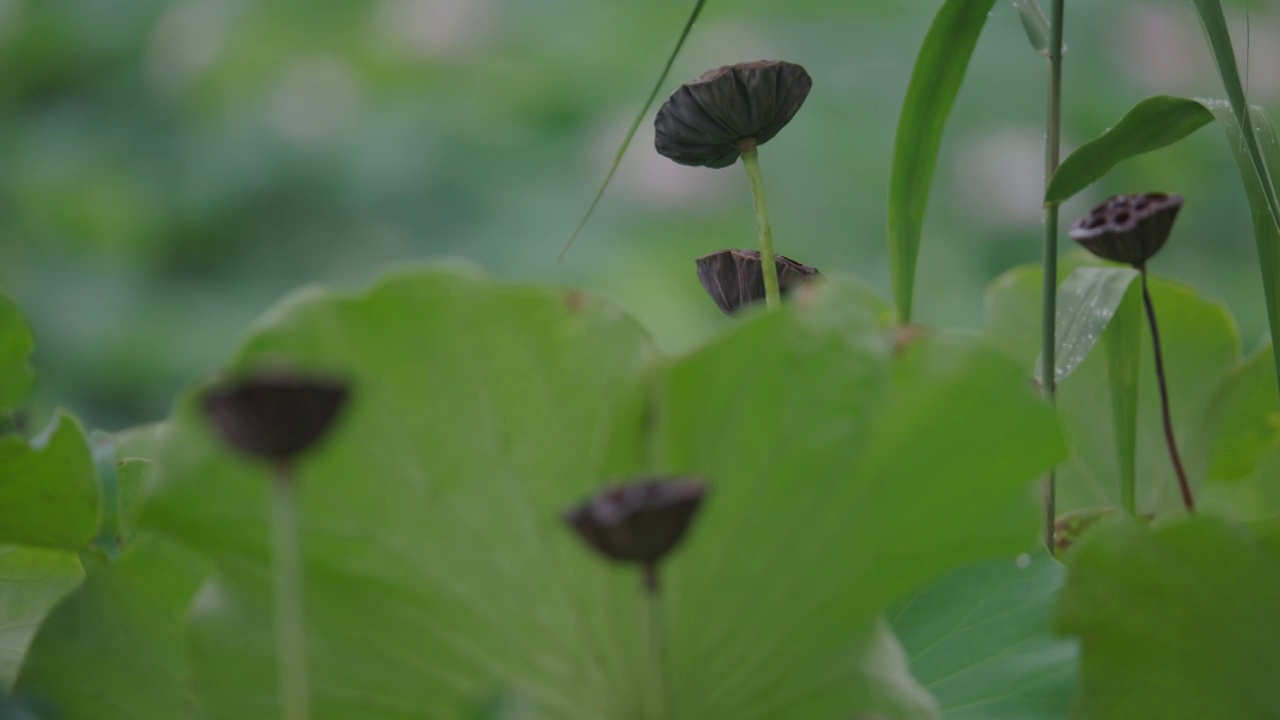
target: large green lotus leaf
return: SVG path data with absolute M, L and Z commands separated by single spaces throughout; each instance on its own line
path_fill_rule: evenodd
M 39 623 L 59 600 L 78 585 L 84 575 L 78 556 L 70 551 L 16 546 L 0 546 L 0 693 L 10 689 Z
M 910 659 L 912 673 L 938 699 L 947 720 L 1045 720 L 1065 717 L 1076 687 L 1078 654 L 1077 642 L 1052 635 L 1049 622 L 1053 604 L 1066 572 L 1063 566 L 1043 551 L 1012 558 L 990 560 L 958 568 L 922 589 L 887 615 Z
M 55 717 L 65 720 L 154 720 L 183 718 L 189 703 L 189 678 L 182 624 L 186 608 L 207 571 L 206 563 L 198 556 L 171 543 L 153 538 L 133 544 L 117 562 L 102 566 L 53 610 L 37 632 L 18 677 L 15 694 L 58 708 Z
M 1213 399 L 1221 382 L 1242 360 L 1238 329 L 1224 305 L 1201 298 L 1187 285 L 1152 277 L 1150 288 L 1160 327 L 1174 425 L 1184 464 L 1194 487 L 1200 485 L 1209 466 L 1211 444 L 1201 440 L 1214 430 L 1209 420 Z M 1058 496 L 1060 509 L 1102 505 L 1120 506 L 1119 458 L 1116 452 L 1110 403 L 1098 401 L 1109 396 L 1106 354 L 1093 351 L 1058 388 L 1057 408 L 1072 454 L 1058 470 Z M 1172 511 L 1182 507 L 1164 435 L 1149 329 L 1141 324 L 1143 358 L 1140 371 L 1136 470 L 1139 511 Z M 1017 268 L 993 283 L 988 295 L 989 320 L 986 330 L 1001 347 L 1025 349 L 1037 343 L 1038 329 L 1014 319 L 1024 316 L 1026 306 L 1039 306 L 1038 290 L 1032 295 L 1032 280 L 1041 276 L 1038 267 Z
M 1280 713 L 1280 653 L 1280 624 L 1275 613 L 1280 604 L 1280 544 L 1277 537 L 1256 537 L 1247 527 L 1203 515 L 1176 519 L 1153 531 L 1136 521 L 1103 522 L 1083 538 L 1070 555 L 1068 578 L 1055 613 L 1056 629 L 1080 637 L 1082 645 L 1081 683 L 1071 717 L 1085 719 L 1123 719 L 1200 720 L 1204 718 L 1271 718 Z
M 688 649 L 673 660 L 674 696 L 688 699 L 689 717 L 788 717 L 783 706 L 771 704 L 749 676 L 754 668 L 771 667 L 771 683 L 795 688 L 815 717 L 841 717 L 841 640 L 889 604 L 940 571 L 967 559 L 1029 547 L 1037 529 L 1035 502 L 1028 483 L 1060 449 L 1052 421 L 1015 366 L 993 349 L 957 337 L 921 340 L 886 370 L 879 335 L 819 334 L 783 314 L 763 319 L 675 366 L 667 381 L 666 466 L 697 468 L 722 481 L 712 501 L 719 512 L 705 517 L 703 531 L 728 538 L 722 547 L 696 542 L 673 570 L 674 603 L 688 608 L 673 624 L 674 644 Z M 746 533 L 763 536 L 759 551 L 745 551 Z M 755 372 L 727 373 L 744 358 L 751 358 Z M 765 354 L 770 345 L 786 347 L 788 352 Z M 805 577 L 823 578 L 809 590 Z M 972 422 L 979 406 L 985 422 Z M 757 476 L 761 482 L 734 482 Z M 734 594 L 716 590 L 743 587 Z
M 0 412 L 13 408 L 27 396 L 34 382 L 34 373 L 27 360 L 34 349 L 34 340 L 30 328 L 18 307 L 0 291 Z
M 80 550 L 87 546 L 98 528 L 100 500 L 93 457 L 84 434 L 77 420 L 60 411 L 49 426 L 31 443 L 20 436 L 0 437 L 0 533 L 0 542 Z
M 562 290 L 506 286 L 470 273 L 428 268 L 393 275 L 366 293 L 342 298 L 309 290 L 260 322 L 233 366 L 286 362 L 350 375 L 355 398 L 328 442 L 300 467 L 311 677 L 317 718 L 468 717 L 507 696 L 531 718 L 633 718 L 647 692 L 638 573 L 597 559 L 562 526 L 560 513 L 610 480 L 644 471 L 689 472 L 707 476 L 713 487 L 696 527 L 662 572 L 670 718 L 832 718 L 873 711 L 890 718 L 931 718 L 933 704 L 905 672 L 867 660 L 889 654 L 875 625 L 880 611 L 950 565 L 1030 546 L 1038 524 L 1030 484 L 1063 453 L 1051 412 L 1032 393 L 1017 367 L 993 349 L 957 337 L 919 341 L 896 360 L 881 306 L 837 283 L 801 295 L 782 312 L 754 314 L 701 352 L 670 364 L 657 359 L 642 331 L 613 306 Z M 265 526 L 266 472 L 222 450 L 188 394 L 169 421 L 143 526 L 172 535 L 214 557 L 220 573 L 192 605 L 192 649 L 203 711 L 212 718 L 264 716 L 275 710 Z

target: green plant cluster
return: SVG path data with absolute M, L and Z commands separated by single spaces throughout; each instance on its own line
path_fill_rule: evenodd
M 993 0 L 946 0 L 924 42 L 900 120 L 889 211 L 894 303 L 847 275 L 804 276 L 784 293 L 757 266 L 774 255 L 753 139 L 742 151 L 757 204 L 762 253 L 733 257 L 757 270 L 723 278 L 747 284 L 731 328 L 689 353 L 671 357 L 617 304 L 572 289 L 502 282 L 469 265 L 439 262 L 396 268 L 357 292 L 311 286 L 294 292 L 254 323 L 221 375 L 191 384 L 165 421 L 110 434 L 89 431 L 65 411 L 34 433 L 17 412 L 33 386 L 31 331 L 16 305 L 0 297 L 0 719 L 373 718 L 650 720 L 892 718 L 1270 718 L 1280 713 L 1280 364 L 1269 341 L 1246 352 L 1230 312 L 1185 284 L 1075 251 L 1007 271 L 988 286 L 986 323 L 979 333 L 911 325 L 911 300 L 927 195 L 947 114 Z M 1274 126 L 1246 103 L 1217 1 L 1198 1 L 1230 102 L 1153 97 L 1057 166 L 1054 147 L 1045 177 L 1048 212 L 1121 162 L 1169 145 L 1217 118 L 1227 130 L 1251 204 L 1271 326 L 1280 328 L 1280 211 L 1275 192 L 1280 156 Z M 668 474 L 705 480 L 700 509 L 654 580 L 599 556 L 565 524 L 566 512 L 613 484 Z M 302 376 L 343 377 L 338 402 L 300 422 L 270 383 L 246 389 L 235 380 L 283 368 Z M 1033 2 L 1017 2 L 1033 45 L 1061 64 L 1062 0 L 1045 16 Z M 1182 473 L 1197 501 L 1194 512 L 1178 485 Z

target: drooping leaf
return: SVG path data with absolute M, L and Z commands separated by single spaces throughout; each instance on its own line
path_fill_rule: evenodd
M 1212 114 L 1200 101 L 1170 96 L 1156 96 L 1138 103 L 1113 127 L 1098 137 L 1084 144 L 1064 160 L 1046 188 L 1045 203 L 1059 203 L 1065 201 L 1101 178 L 1116 165 L 1127 159 L 1172 145 L 1213 120 Z
M 944 129 L 981 31 L 994 4 L 994 0 L 946 0 L 934 19 L 922 44 L 914 66 L 896 130 L 888 205 L 888 237 L 891 276 L 899 319 L 904 324 L 911 321 L 915 273 L 929 193 Z
M 207 571 L 201 558 L 172 544 L 153 539 L 133 545 L 117 562 L 102 566 L 51 612 L 37 633 L 19 675 L 15 692 L 55 706 L 62 720 L 128 720 L 187 717 L 189 681 L 182 624 L 188 604 Z
M 873 630 L 883 608 L 956 563 L 1023 550 L 1034 542 L 1038 515 L 1030 485 L 1062 452 L 1050 410 L 1036 398 L 1016 365 L 972 339 L 922 339 L 897 356 L 878 306 L 844 307 L 856 294 L 829 282 L 778 312 L 755 314 L 698 354 L 672 362 L 660 361 L 637 326 L 609 304 L 556 290 L 507 286 L 471 274 L 429 269 L 395 275 L 356 297 L 309 295 L 270 313 L 235 361 L 236 368 L 267 360 L 341 367 L 354 378 L 352 404 L 339 432 L 300 468 L 310 660 L 316 703 L 329 718 L 472 717 L 510 696 L 527 718 L 631 718 L 641 693 L 651 693 L 639 631 L 639 579 L 635 570 L 604 563 L 579 544 L 558 516 L 604 483 L 645 471 L 697 473 L 713 488 L 695 528 L 661 573 L 670 717 L 832 718 L 868 711 L 892 718 L 932 717 L 932 704 L 905 672 L 867 659 L 887 652 Z M 211 718 L 263 716 L 275 711 L 274 664 L 269 628 L 264 471 L 223 452 L 188 394 L 168 423 L 155 493 L 143 512 L 143 523 L 213 557 L 219 579 L 201 592 L 192 612 L 192 650 L 202 710 Z M 974 424 L 968 408 L 979 401 L 991 420 Z
M 1247 527 L 1204 515 L 1176 519 L 1152 531 L 1139 521 L 1103 522 L 1083 538 L 1070 555 L 1068 578 L 1055 611 L 1055 628 L 1082 639 L 1080 690 L 1071 717 L 1086 720 L 1109 718 L 1161 718 L 1165 720 L 1274 717 L 1280 709 L 1280 652 L 1280 626 L 1274 611 L 1280 604 L 1280 544 L 1253 535 Z
M 938 699 L 947 720 L 1054 720 L 1064 717 L 1076 688 L 1078 655 L 1077 642 L 1053 636 L 1049 625 L 1050 613 L 1065 572 L 1061 564 L 1043 552 L 985 562 L 956 569 L 919 592 L 888 615 L 909 656 L 913 674 Z
M 1028 39 L 1033 49 L 1042 54 L 1047 55 L 1050 42 L 1050 24 L 1037 0 L 1012 0 L 1013 5 L 1017 11 Z
M 1055 382 L 1060 383 L 1082 362 L 1100 339 L 1120 305 L 1127 295 L 1130 287 L 1138 272 L 1130 268 L 1108 267 L 1085 267 L 1074 270 L 1059 286 L 1056 320 Z M 1041 381 L 1041 362 L 1038 358 L 1035 364 L 1036 379 Z
M 0 437 L 0 533 L 0 542 L 80 550 L 91 541 L 97 529 L 100 502 L 93 458 L 78 420 L 60 411 L 48 427 L 30 444 L 20 436 Z
M 27 396 L 34 381 L 34 373 L 27 361 L 34 348 L 34 339 L 25 319 L 16 304 L 0 291 L 0 413 L 13 408 Z
M 1208 102 L 1207 106 L 1212 110 L 1225 130 L 1240 173 L 1250 205 L 1255 239 L 1266 300 L 1271 334 L 1273 338 L 1280 337 L 1280 225 L 1273 214 L 1268 188 L 1256 170 L 1253 154 L 1231 107 L 1220 102 Z M 1255 106 L 1250 109 L 1253 130 L 1259 140 L 1257 149 L 1269 167 L 1272 192 L 1280 180 L 1280 140 L 1273 122 L 1263 109 Z M 1275 372 L 1280 378 L 1280 358 L 1273 358 Z
M 0 694 L 9 691 L 39 623 L 59 600 L 78 585 L 84 574 L 76 554 L 68 551 L 7 545 L 0 545 Z
M 701 12 L 707 0 L 695 0 L 692 10 L 652 89 L 628 129 L 618 149 L 606 174 L 580 222 L 560 252 L 559 259 L 563 258 L 588 222 L 606 191 L 639 127 L 664 85 L 672 67 Z
M 1150 286 L 1160 326 L 1168 380 L 1173 421 L 1184 463 L 1194 487 L 1201 485 L 1210 458 L 1194 438 L 1206 432 L 1208 407 L 1223 378 L 1242 361 L 1239 335 L 1233 319 L 1223 303 L 1202 299 L 1191 287 L 1152 276 Z M 1059 508 L 1064 511 L 1074 508 L 1098 506 L 1121 507 L 1122 460 L 1117 451 L 1116 416 L 1110 404 L 1101 400 L 1111 392 L 1110 360 L 1105 353 L 1091 353 L 1058 388 L 1056 407 L 1071 451 L 1067 461 L 1058 468 Z M 1180 504 L 1162 426 L 1158 388 L 1151 361 L 1152 343 L 1145 317 L 1139 317 L 1141 366 L 1138 375 L 1138 411 L 1136 465 L 1137 512 L 1178 511 Z M 1016 347 L 1025 359 L 1040 337 L 1031 316 L 1038 313 L 1040 267 L 1027 266 L 1013 270 L 992 283 L 988 298 L 989 318 L 986 330 L 1003 347 Z M 1028 377 L 1034 371 L 1033 363 L 1024 360 Z

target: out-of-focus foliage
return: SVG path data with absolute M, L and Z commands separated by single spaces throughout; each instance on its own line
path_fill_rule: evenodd
M 421 707 L 432 717 L 459 718 L 507 689 L 528 706 L 527 718 L 637 718 L 638 697 L 664 695 L 647 674 L 637 573 L 588 554 L 559 519 L 564 509 L 613 480 L 665 469 L 704 475 L 711 489 L 696 526 L 660 571 L 669 718 L 935 718 L 934 701 L 910 679 L 902 650 L 876 618 L 887 606 L 953 566 L 1016 553 L 1034 544 L 1037 519 L 1029 484 L 1064 455 L 1052 410 L 1029 390 L 1018 365 L 979 339 L 946 332 L 894 349 L 882 302 L 858 285 L 832 280 L 781 312 L 756 313 L 694 354 L 669 361 L 656 353 L 640 328 L 613 304 L 543 286 L 515 286 L 439 267 L 398 272 L 359 295 L 310 293 L 288 299 L 262 320 L 234 361 L 240 371 L 273 362 L 345 369 L 354 399 L 333 439 L 300 464 L 311 673 L 317 703 L 330 718 L 400 718 Z M 68 718 L 168 718 L 188 687 L 204 718 L 275 716 L 262 470 L 226 452 L 189 391 L 178 402 L 157 456 L 158 477 L 139 522 L 156 543 L 175 540 L 213 562 L 215 577 L 196 591 L 198 565 L 144 545 L 95 575 L 43 625 L 16 687 L 62 708 Z M 109 680 L 82 667 L 120 655 L 120 639 L 133 633 L 146 651 L 112 667 Z M 1005 675 L 986 667 L 983 692 L 1008 688 Z M 172 619 L 190 601 L 185 637 L 175 636 Z M 1057 586 L 1049 582 L 1022 595 L 1037 603 Z M 1049 651 L 1070 663 L 1072 648 L 1049 642 Z M 1037 675 L 1062 676 L 1060 661 Z M 977 403 L 990 418 L 972 422 Z
M 88 426 L 119 426 L 163 415 L 179 384 L 218 363 L 248 321 L 289 288 L 313 279 L 360 283 L 391 260 L 437 254 L 467 255 L 506 277 L 570 282 L 618 297 L 671 349 L 685 349 L 727 322 L 700 294 L 691 259 L 721 247 L 749 247 L 755 238 L 745 177 L 736 168 L 714 171 L 676 166 L 653 154 L 647 122 L 596 216 L 564 263 L 554 261 L 690 9 L 687 0 L 603 3 L 580 0 L 330 0 L 276 4 L 236 0 L 0 0 L 0 281 L 29 314 L 37 336 L 43 380 L 35 400 L 39 415 L 60 403 L 83 412 Z M 824 269 L 854 271 L 888 294 L 885 218 L 891 140 L 912 61 L 938 4 L 935 0 L 792 1 L 710 1 L 670 79 L 671 87 L 716 64 L 781 56 L 808 67 L 816 85 L 806 108 L 762 157 L 779 251 Z M 1028 47 L 1018 14 L 1009 3 L 996 3 L 947 129 L 925 226 L 915 316 L 925 323 L 978 325 L 982 286 L 1004 269 L 1039 257 L 1044 60 Z M 1065 76 L 1065 151 L 1100 133 L 1136 101 L 1151 95 L 1220 96 L 1220 84 L 1191 4 L 1081 0 L 1071 3 Z M 1165 189 L 1187 196 L 1178 234 L 1155 264 L 1231 305 L 1252 348 L 1265 324 L 1247 205 L 1221 133 L 1199 133 L 1174 147 L 1127 163 L 1063 207 L 1067 219 L 1110 192 Z M 1254 2 L 1250 13 L 1250 101 L 1276 109 L 1280 77 L 1261 70 L 1279 65 L 1280 10 Z M 1244 2 L 1227 5 L 1233 33 L 1244 39 Z

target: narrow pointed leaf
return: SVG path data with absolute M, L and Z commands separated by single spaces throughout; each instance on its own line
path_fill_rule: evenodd
M 1049 23 L 1037 0 L 1012 0 L 1013 5 L 1017 11 L 1031 46 L 1039 53 L 1047 55 L 1049 44 L 1050 30 Z
M 901 111 L 895 136 L 888 206 L 888 238 L 891 275 L 899 321 L 905 324 L 911 321 L 915 273 L 930 188 L 947 119 L 961 86 L 977 41 L 994 4 L 994 0 L 947 0 L 934 18 L 918 54 Z
M 1112 128 L 1098 137 L 1084 144 L 1063 161 L 1046 190 L 1045 203 L 1060 203 L 1070 198 L 1101 178 L 1115 166 L 1124 160 L 1160 149 L 1173 144 L 1212 121 L 1213 114 L 1199 101 L 1171 96 L 1156 96 L 1145 100 L 1136 105 Z
M 660 92 L 676 59 L 689 35 L 707 0 L 695 0 L 694 6 L 656 82 L 628 129 L 603 180 L 597 190 L 587 210 L 560 253 L 559 258 L 563 258 L 584 228 L 594 212 L 616 172 L 628 148 L 645 116 Z

